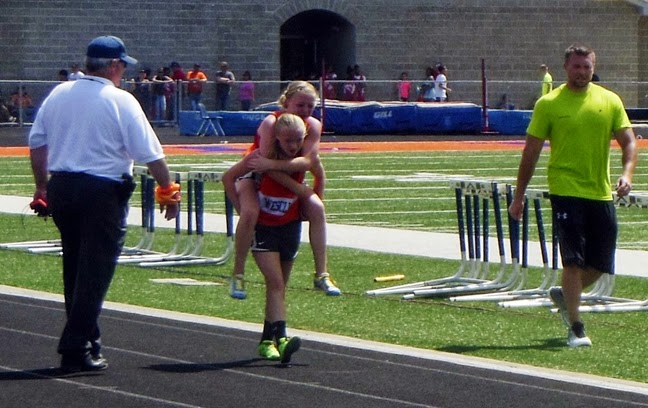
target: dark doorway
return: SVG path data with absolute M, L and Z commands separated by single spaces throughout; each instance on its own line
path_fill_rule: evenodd
M 313 75 L 318 78 L 321 74 L 323 61 L 328 66 L 332 65 L 339 78 L 344 78 L 347 66 L 355 64 L 355 27 L 347 20 L 338 14 L 323 10 L 309 10 L 298 14 L 290 18 L 281 26 L 280 35 L 281 42 L 280 47 L 281 80 L 310 79 Z

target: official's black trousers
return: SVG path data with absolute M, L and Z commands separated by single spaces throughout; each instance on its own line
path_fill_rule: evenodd
M 128 200 L 133 188 L 127 188 L 124 183 L 80 173 L 57 172 L 52 174 L 47 187 L 48 203 L 51 210 L 53 219 L 60 232 L 63 250 L 63 274 L 64 292 L 67 321 L 59 342 L 58 352 L 62 354 L 82 354 L 87 352 L 98 353 L 101 347 L 98 320 L 104 299 L 108 290 L 115 271 L 117 259 L 123 247 L 126 231 L 126 218 L 128 210 Z

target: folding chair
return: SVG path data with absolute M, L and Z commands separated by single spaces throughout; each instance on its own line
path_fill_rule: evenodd
M 204 104 L 198 103 L 201 122 L 200 126 L 197 132 L 196 131 L 196 136 L 204 136 L 212 134 L 219 136 L 225 136 L 225 133 L 221 126 L 220 122 L 221 116 L 217 116 L 213 117 L 209 115 Z M 209 133 L 211 129 L 213 133 Z

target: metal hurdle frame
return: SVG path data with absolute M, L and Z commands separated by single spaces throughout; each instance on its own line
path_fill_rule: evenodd
M 606 274 L 598 280 L 589 292 L 586 292 L 581 295 L 581 305 L 579 309 L 582 312 L 616 312 L 639 311 L 648 311 L 648 299 L 643 301 L 639 300 L 616 297 L 611 296 L 614 288 L 614 275 L 608 275 Z M 552 312 L 557 313 L 558 309 L 554 307 L 553 303 L 549 298 L 547 293 L 543 296 L 530 299 L 521 299 L 505 301 L 499 303 L 500 306 L 508 308 L 529 307 L 550 307 Z M 642 195 L 631 195 L 624 197 L 619 197 L 613 193 L 613 198 L 616 205 L 622 207 L 631 207 L 636 206 L 642 208 L 648 208 L 648 196 Z M 532 192 L 532 194 L 541 195 L 541 198 L 549 198 L 548 192 Z
M 192 213 L 195 213 L 196 229 L 196 236 L 192 245 L 193 249 L 188 253 L 152 259 L 146 259 L 136 264 L 142 267 L 165 267 L 199 265 L 220 265 L 226 263 L 232 254 L 234 245 L 233 236 L 233 206 L 229 200 L 225 195 L 226 238 L 227 240 L 226 247 L 222 255 L 218 257 L 206 257 L 201 255 L 204 247 L 204 186 L 205 182 L 220 182 L 222 179 L 222 171 L 189 171 L 187 174 L 187 186 L 188 195 L 187 199 L 188 225 L 188 232 L 191 236 L 193 232 L 192 221 Z
M 30 252 L 33 252 L 33 249 L 41 248 L 45 249 L 50 248 L 56 248 L 56 250 L 60 250 L 61 246 L 61 239 L 54 239 L 52 240 L 45 240 L 23 241 L 4 243 L 0 243 L 0 249 L 22 250 Z M 54 250 L 50 251 L 54 253 Z
M 550 267 L 549 263 L 545 230 L 541 207 L 541 198 L 548 198 L 548 193 L 543 191 L 529 190 L 526 195 L 526 205 L 530 199 L 533 201 L 540 248 L 543 264 L 543 272 L 544 278 L 537 288 L 527 289 L 523 289 L 527 281 L 527 260 L 528 253 L 526 249 L 523 250 L 523 264 L 522 271 L 523 275 L 521 279 L 518 288 L 510 291 L 500 291 L 491 293 L 457 296 L 449 298 L 452 301 L 498 301 L 496 302 L 524 299 L 529 299 L 547 297 L 549 288 L 555 284 L 557 279 L 558 261 L 558 245 L 556 231 L 552 227 L 552 263 Z M 528 235 L 523 236 L 523 248 L 529 242 Z M 528 226 L 528 220 L 522 224 Z
M 475 247 L 473 239 L 473 216 L 471 196 L 463 194 L 468 187 L 473 191 L 486 182 L 478 181 L 452 181 L 449 186 L 454 187 L 459 240 L 461 258 L 459 268 L 454 275 L 447 277 L 387 287 L 364 292 L 367 296 L 389 295 L 411 293 L 416 289 L 430 287 L 440 286 L 448 284 L 466 284 L 477 283 L 483 281 L 474 276 L 476 260 L 474 251 Z M 466 202 L 464 216 L 464 198 Z M 466 227 L 468 230 L 468 236 L 466 236 Z M 466 246 L 466 238 L 469 242 Z
M 152 245 L 153 235 L 151 229 L 151 221 L 149 214 L 154 214 L 154 199 L 151 203 L 152 197 L 146 190 L 148 187 L 150 177 L 148 175 L 148 171 L 146 167 L 136 166 L 132 169 L 134 177 L 140 176 L 141 194 L 142 220 L 142 236 L 139 242 L 133 247 L 123 249 L 122 253 L 133 254 L 151 253 L 150 248 Z M 31 241 L 8 243 L 0 244 L 0 249 L 16 249 L 38 254 L 57 253 L 59 256 L 62 252 L 61 239 Z M 153 187 L 150 185 L 151 191 Z
M 489 282 L 488 277 L 490 270 L 490 265 L 488 257 L 489 248 L 488 237 L 488 201 L 493 198 L 493 191 L 498 192 L 495 196 L 499 197 L 499 187 L 488 181 L 468 180 L 452 180 L 449 186 L 455 190 L 455 196 L 459 241 L 461 257 L 459 268 L 455 274 L 448 277 L 395 286 L 368 291 L 364 294 L 371 296 L 401 294 L 413 294 L 416 290 L 421 290 L 472 285 Z M 479 242 L 479 203 L 480 197 L 484 203 L 483 208 L 484 220 L 482 239 L 483 237 L 483 258 Z M 503 238 L 498 238 L 499 244 L 500 261 L 499 274 L 503 274 L 506 266 Z M 503 236 L 500 225 L 498 225 L 498 235 Z M 499 201 L 494 199 L 494 206 L 499 207 Z M 465 201 L 465 217 L 464 214 L 464 199 Z
M 463 295 L 487 292 L 503 291 L 510 290 L 519 285 L 520 280 L 523 275 L 522 271 L 527 265 L 527 257 L 526 246 L 523 250 L 523 261 L 521 265 L 520 260 L 519 229 L 519 222 L 508 215 L 509 233 L 511 246 L 512 270 L 507 274 L 506 256 L 504 248 L 504 239 L 500 200 L 500 190 L 496 182 L 492 182 L 488 185 L 481 187 L 478 192 L 481 196 L 488 197 L 484 206 L 484 221 L 488 220 L 487 202 L 489 198 L 493 200 L 494 219 L 495 218 L 500 259 L 500 268 L 495 278 L 472 284 L 421 289 L 415 289 L 412 293 L 404 295 L 402 299 L 406 300 L 424 297 L 441 297 L 446 298 L 456 295 Z M 525 209 L 523 234 L 528 237 L 528 213 Z M 512 198 L 511 186 L 506 185 L 506 201 L 508 205 Z M 484 234 L 488 236 L 488 230 L 484 229 Z
M 138 167 L 133 170 L 141 177 L 142 209 L 142 236 L 139 243 L 134 247 L 123 249 L 121 254 L 118 259 L 118 264 L 126 264 L 137 263 L 147 260 L 153 260 L 177 255 L 181 244 L 181 206 L 178 215 L 175 220 L 175 237 L 173 246 L 167 253 L 152 250 L 155 231 L 155 205 L 154 190 L 155 182 L 148 171 L 146 167 Z M 171 177 L 179 184 L 183 186 L 187 178 L 187 172 L 170 171 Z M 190 244 L 190 239 L 188 241 L 184 252 L 189 252 Z
M 580 312 L 603 313 L 628 312 L 644 311 L 648 311 L 648 299 L 641 301 L 628 299 L 627 301 L 623 302 L 603 304 L 604 305 L 584 305 L 579 308 Z M 631 207 L 648 208 L 648 195 L 638 195 L 632 194 L 624 197 L 620 197 L 615 194 L 613 194 L 614 201 L 617 206 L 626 208 Z
M 139 241 L 134 247 L 124 247 L 120 256 L 121 259 L 128 256 L 134 256 L 146 254 L 154 254 L 155 252 L 151 250 L 154 239 L 154 222 L 155 206 L 154 193 L 155 183 L 153 179 L 150 175 L 147 167 L 141 166 L 133 166 L 133 177 L 139 177 L 140 181 L 141 223 L 141 236 Z
M 233 251 L 234 222 L 233 218 L 234 208 L 225 195 L 225 208 L 227 244 L 223 254 L 218 257 L 209 257 L 201 256 L 205 244 L 204 239 L 204 182 L 209 181 L 221 181 L 223 171 L 192 171 L 186 172 L 170 171 L 171 175 L 181 186 L 186 180 L 186 195 L 185 200 L 187 208 L 187 238 L 185 247 L 182 252 L 178 252 L 181 245 L 181 211 L 175 221 L 175 239 L 172 248 L 167 252 L 161 252 L 152 250 L 155 232 L 155 202 L 154 193 L 155 181 L 150 175 L 147 168 L 142 166 L 135 166 L 132 173 L 140 179 L 141 208 L 142 220 L 141 225 L 142 235 L 138 243 L 132 247 L 125 247 L 117 260 L 118 264 L 136 264 L 143 267 L 156 267 L 169 266 L 223 264 L 228 260 Z M 51 240 L 29 241 L 0 244 L 0 249 L 11 249 L 22 250 L 34 253 L 55 253 L 61 254 L 61 239 Z M 194 215 L 196 226 L 195 235 L 193 229 Z

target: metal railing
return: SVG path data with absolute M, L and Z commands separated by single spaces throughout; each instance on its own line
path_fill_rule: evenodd
M 0 126 L 23 126 L 31 124 L 38 108 L 44 99 L 60 81 L 18 80 L 0 80 Z M 121 87 L 135 95 L 142 105 L 151 123 L 157 126 L 175 126 L 178 122 L 178 112 L 193 109 L 187 91 L 188 82 L 173 83 L 172 89 L 166 90 L 163 96 L 165 100 L 165 112 L 158 116 L 157 109 L 160 95 L 156 95 L 155 83 L 137 84 L 132 80 L 123 80 Z M 531 110 L 539 95 L 541 80 L 527 81 L 487 80 L 486 105 L 491 109 L 510 109 Z M 611 81 L 598 83 L 619 94 L 628 108 L 639 108 L 648 107 L 648 82 L 626 81 Z M 448 84 L 452 91 L 449 95 L 450 101 L 474 103 L 483 106 L 482 80 L 454 80 L 450 78 Z M 377 102 L 398 101 L 397 80 L 366 80 L 363 85 L 366 90 L 366 102 Z M 275 102 L 288 82 L 284 81 L 250 81 L 254 86 L 254 99 L 250 104 L 252 109 Z M 204 85 L 200 101 L 210 111 L 218 110 L 219 104 L 216 94 L 216 83 L 208 80 Z M 231 87 L 226 110 L 235 111 L 241 110 L 241 87 L 244 82 L 234 82 Z M 410 103 L 419 100 L 418 88 L 426 80 L 414 78 L 411 82 Z M 348 81 L 339 80 L 327 82 L 334 86 L 338 96 L 343 95 L 342 89 Z M 310 81 L 319 89 L 320 81 Z M 560 82 L 556 81 L 553 86 L 558 86 Z

